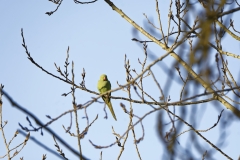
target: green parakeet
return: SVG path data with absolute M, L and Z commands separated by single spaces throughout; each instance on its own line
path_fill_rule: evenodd
M 99 77 L 101 78 L 99 79 L 97 87 L 100 93 L 101 94 L 102 94 L 110 90 L 111 90 L 111 84 L 109 80 L 107 79 L 107 75 L 103 74 Z M 104 101 L 110 110 L 111 113 L 114 119 L 117 121 L 117 119 L 114 112 L 110 99 L 111 93 L 109 93 L 107 94 L 102 96 L 103 101 Z

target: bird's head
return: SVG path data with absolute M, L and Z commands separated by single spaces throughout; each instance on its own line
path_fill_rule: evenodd
M 105 81 L 109 80 L 107 79 L 107 75 L 103 74 L 100 76 L 100 80 Z

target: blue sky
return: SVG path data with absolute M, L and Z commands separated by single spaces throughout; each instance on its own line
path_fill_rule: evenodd
M 59 75 L 54 66 L 54 62 L 63 69 L 68 45 L 70 49 L 69 62 L 74 61 L 75 82 L 80 83 L 83 67 L 86 72 L 86 88 L 97 92 L 96 84 L 101 74 L 107 74 L 113 88 L 118 88 L 117 81 L 121 84 L 126 84 L 126 75 L 124 67 L 124 54 L 130 61 L 131 66 L 140 74 L 141 68 L 138 62 L 138 58 L 143 62 L 144 54 L 142 46 L 131 40 L 134 36 L 133 27 L 115 12 L 103 0 L 87 5 L 78 5 L 71 1 L 64 1 L 57 12 L 50 16 L 44 13 L 54 10 L 56 5 L 48 1 L 33 1 L 27 0 L 14 2 L 3 0 L 0 3 L 0 17 L 1 23 L 0 28 L 0 82 L 5 86 L 4 90 L 13 97 L 15 101 L 33 113 L 37 115 L 40 120 L 45 123 L 49 121 L 45 115 L 55 117 L 68 110 L 72 109 L 72 99 L 71 95 L 64 97 L 60 95 L 69 92 L 71 86 L 48 75 L 35 66 L 29 61 L 22 45 L 21 28 L 23 28 L 26 43 L 33 59 L 44 68 L 54 74 Z M 122 110 L 119 104 L 124 103 L 129 109 L 129 102 L 118 100 L 111 100 L 118 120 L 114 121 L 107 109 L 109 118 L 104 120 L 103 104 L 95 103 L 87 109 L 91 123 L 98 113 L 99 118 L 90 128 L 88 133 L 81 142 L 83 154 L 90 159 L 99 159 L 101 150 L 103 153 L 103 159 L 116 159 L 121 149 L 116 145 L 107 149 L 96 149 L 89 143 L 89 139 L 95 144 L 103 146 L 113 143 L 115 139 L 111 127 L 113 126 L 116 132 L 120 134 L 124 133 L 129 123 L 129 118 Z M 156 132 L 156 123 L 158 113 L 154 112 L 143 120 L 145 135 L 144 139 L 138 146 L 143 159 L 162 159 L 165 152 Z M 112 1 L 139 25 L 146 27 L 146 20 L 142 13 L 144 13 L 157 24 L 157 15 L 155 11 L 155 1 L 131 0 L 133 1 Z M 197 129 L 205 129 L 210 127 L 215 123 L 220 112 L 225 107 L 219 103 L 209 103 L 196 106 L 186 106 L 189 114 L 193 113 L 198 120 Z M 3 121 L 8 120 L 8 124 L 4 129 L 7 140 L 11 139 L 15 131 L 20 128 L 18 123 L 28 127 L 26 115 L 13 108 L 3 96 Z M 238 159 L 239 153 L 240 134 L 239 119 L 227 127 L 227 142 L 221 149 L 234 159 Z M 57 157 L 30 141 L 27 145 L 15 159 L 22 157 L 29 159 L 41 158 L 43 154 L 47 154 L 47 159 L 57 159 Z M 49 127 L 56 132 L 66 141 L 77 150 L 77 139 L 66 134 L 61 125 L 69 126 L 70 115 L 68 114 L 49 126 Z M 165 66 L 170 70 L 175 59 L 169 56 L 152 69 L 162 87 L 169 81 Z M 121 159 L 138 159 L 131 131 Z M 228 36 L 224 40 L 222 49 L 239 55 L 240 43 Z M 39 132 L 31 132 L 31 136 L 37 139 L 55 151 L 53 137 L 45 132 L 43 137 Z M 173 101 L 178 101 L 181 88 L 181 84 L 177 75 L 177 81 L 173 80 L 168 93 Z M 148 56 L 147 65 L 153 61 L 153 57 L 159 57 L 166 52 L 153 43 L 148 43 L 148 50 L 152 57 Z M 154 98 L 158 99 L 160 93 L 150 76 L 143 80 L 146 88 Z M 96 96 L 76 89 L 76 102 L 81 105 Z M 218 126 L 203 135 L 215 144 L 218 142 L 219 131 L 224 128 Z M 189 141 L 190 133 L 186 133 L 179 138 L 180 144 L 178 151 L 184 156 L 183 148 L 192 147 Z M 239 59 L 228 58 L 229 68 L 235 76 L 239 80 Z M 164 30 L 167 30 L 168 3 L 164 4 L 159 5 Z M 132 104 L 135 115 L 142 116 L 151 109 L 148 105 Z M 78 111 L 80 128 L 81 132 L 86 126 L 86 120 L 80 117 L 84 117 L 84 110 Z M 61 148 L 69 159 L 77 158 L 59 143 Z M 24 136 L 20 135 L 11 143 L 15 146 L 24 140 Z M 0 140 L 0 156 L 6 153 L 2 137 Z M 111 94 L 115 96 L 127 97 L 127 93 L 120 90 Z M 214 148 L 198 137 L 201 144 L 209 151 Z M 137 138 L 142 135 L 139 124 L 135 129 Z M 216 152 L 212 159 L 225 159 L 220 153 Z M 201 159 L 201 155 L 194 149 L 193 154 L 196 159 Z M 239 29 L 240 25 L 236 17 L 240 14 L 236 13 L 235 17 L 235 27 Z M 231 115 L 231 111 L 225 110 L 223 116 Z M 190 119 L 193 115 L 187 115 L 185 120 L 191 123 Z M 191 94 L 195 94 L 195 87 L 191 86 Z M 148 39 L 138 33 L 139 37 L 143 40 Z M 132 98 L 138 99 L 135 93 Z M 189 128 L 184 126 L 182 131 Z M 71 131 L 75 132 L 74 126 Z M 165 114 L 167 123 L 167 115 Z

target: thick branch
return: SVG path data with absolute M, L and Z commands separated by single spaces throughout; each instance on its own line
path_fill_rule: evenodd
M 109 0 L 105 0 L 105 2 L 109 4 L 112 8 L 114 10 L 121 15 L 121 17 L 125 19 L 126 20 L 138 30 L 154 42 L 164 49 L 164 50 L 169 51 L 170 55 L 176 59 L 188 72 L 193 78 L 197 81 L 207 90 L 211 92 L 215 92 L 210 86 L 210 84 L 206 82 L 198 75 L 192 70 L 190 66 L 177 55 L 173 50 L 169 48 L 165 48 L 165 45 L 157 40 L 154 36 L 151 35 L 137 24 L 132 20 L 123 12 L 119 9 Z M 216 93 L 214 94 L 214 98 L 223 104 L 226 108 L 231 110 L 236 116 L 240 118 L 240 111 L 233 106 L 223 98 Z M 193 32 L 195 29 L 195 28 L 193 28 L 194 30 L 192 31 L 190 31 L 190 33 Z

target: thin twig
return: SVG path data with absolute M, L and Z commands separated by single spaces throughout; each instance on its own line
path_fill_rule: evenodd
M 75 96 L 74 81 L 74 63 L 72 60 L 72 80 L 73 84 L 71 90 L 72 88 L 72 92 L 73 102 L 72 102 L 75 115 L 76 131 L 77 129 L 76 133 L 77 131 L 77 135 L 80 135 L 80 131 L 79 127 L 78 120 L 77 108 L 75 100 L 76 99 Z M 82 160 L 82 156 L 81 141 L 80 143 L 81 138 L 79 137 L 77 137 L 78 141 L 78 145 L 80 154 L 79 158 L 81 159 L 79 160 Z

